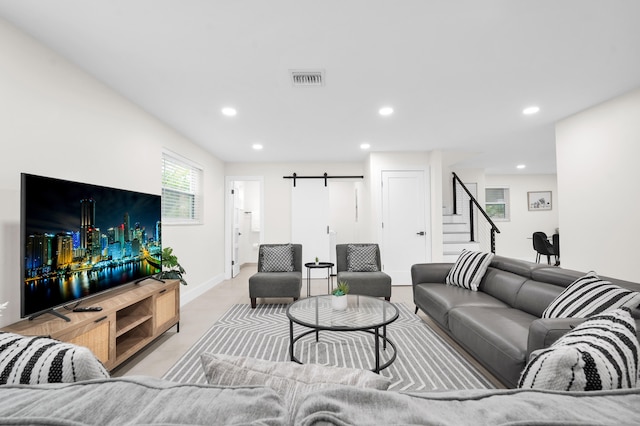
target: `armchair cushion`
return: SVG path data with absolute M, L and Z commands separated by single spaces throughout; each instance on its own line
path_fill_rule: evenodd
M 262 247 L 261 254 L 262 255 L 260 260 L 262 272 L 293 272 L 295 269 L 293 259 L 293 246 L 290 244 L 285 244 L 281 245 L 266 245 Z
M 375 272 L 379 271 L 377 259 L 377 245 L 369 244 L 349 244 L 347 248 L 347 256 L 348 272 Z

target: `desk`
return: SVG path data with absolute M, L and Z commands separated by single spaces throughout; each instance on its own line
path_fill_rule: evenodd
M 313 262 L 305 263 L 305 267 L 307 268 L 307 297 L 311 296 L 310 295 L 311 279 L 311 269 L 327 269 L 327 282 L 328 288 L 327 293 L 328 295 L 333 287 L 332 280 L 332 273 L 334 264 L 329 262 L 319 262 L 317 263 Z

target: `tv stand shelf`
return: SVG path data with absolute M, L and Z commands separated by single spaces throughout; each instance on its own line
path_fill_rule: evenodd
M 154 317 L 151 315 L 147 315 L 145 316 L 133 316 L 125 317 L 117 321 L 116 326 L 117 330 L 116 331 L 116 338 L 148 320 Z
M 4 331 L 25 335 L 44 335 L 63 341 L 81 345 L 88 347 L 105 366 L 110 371 L 145 347 L 156 338 L 175 325 L 179 327 L 180 301 L 178 280 L 168 280 L 164 283 L 151 280 L 146 280 L 137 284 L 131 284 L 83 301 L 83 305 L 100 306 L 102 311 L 74 312 L 60 309 L 59 312 L 70 318 L 70 322 L 51 315 L 43 315 L 32 320 L 24 320 L 4 328 Z

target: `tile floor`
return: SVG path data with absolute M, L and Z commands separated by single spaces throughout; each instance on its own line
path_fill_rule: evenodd
M 160 377 L 234 304 L 249 304 L 248 287 L 248 279 L 256 270 L 255 265 L 249 265 L 242 268 L 238 276 L 230 280 L 226 280 L 181 308 L 180 333 L 176 332 L 176 327 L 172 328 L 157 339 L 144 349 L 111 372 L 113 377 L 136 375 L 144 375 L 156 377 Z M 411 286 L 393 286 L 391 302 L 402 302 L 414 309 L 412 290 Z M 432 327 L 468 359 L 498 387 L 504 387 L 443 332 L 436 326 Z M 312 284 L 312 295 L 326 293 L 327 287 L 327 279 L 313 279 Z M 258 299 L 258 303 L 290 303 L 292 299 Z M 427 323 L 434 324 L 421 310 L 418 315 Z M 302 297 L 306 297 L 306 282 L 303 282 Z

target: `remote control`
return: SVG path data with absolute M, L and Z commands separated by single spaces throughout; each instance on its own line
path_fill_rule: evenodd
M 103 309 L 100 307 L 78 307 L 73 309 L 73 312 L 85 312 L 100 311 Z

